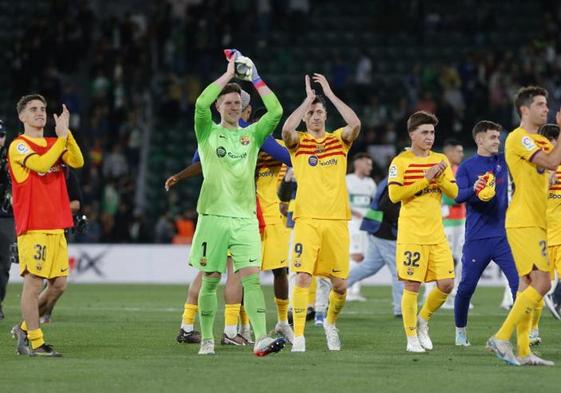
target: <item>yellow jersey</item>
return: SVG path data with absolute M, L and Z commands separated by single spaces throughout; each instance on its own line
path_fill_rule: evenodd
M 547 240 L 548 246 L 559 245 L 561 244 L 561 169 L 557 168 L 555 175 L 558 183 L 549 187 L 547 203 Z
M 293 148 L 289 149 L 295 177 L 298 185 L 296 195 L 294 211 L 294 219 L 305 218 L 340 220 L 350 220 L 351 214 L 345 176 L 347 169 L 347 155 L 350 145 L 342 139 L 343 127 L 331 133 L 327 133 L 323 138 L 317 139 L 305 132 L 299 132 L 299 143 Z
M 266 225 L 283 223 L 283 217 L 280 211 L 280 200 L 278 196 L 278 187 L 286 172 L 286 166 L 266 153 L 260 152 L 258 157 L 256 169 L 256 190 L 262 212 Z M 284 146 L 283 140 L 277 140 L 278 143 Z
M 530 133 L 519 127 L 511 132 L 508 136 L 505 143 L 505 156 L 512 183 L 513 194 L 510 204 L 507 209 L 505 228 L 529 227 L 539 227 L 545 230 L 547 226 L 546 217 L 549 176 L 548 171 L 531 162 L 532 157 L 540 151 L 550 152 L 553 146 L 544 136 Z
M 458 188 L 449 162 L 446 155 L 430 151 L 427 157 L 418 157 L 408 149 L 395 157 L 390 166 L 388 176 L 388 185 L 390 189 L 390 196 L 393 192 L 392 187 L 399 187 L 404 190 L 410 186 L 419 186 L 417 192 L 410 197 L 401 200 L 401 207 L 398 222 L 397 242 L 411 244 L 438 244 L 446 241 L 441 211 L 442 197 L 443 190 L 451 199 L 457 196 Z M 438 177 L 429 182 L 425 177 L 425 171 L 444 160 L 448 165 L 444 172 Z

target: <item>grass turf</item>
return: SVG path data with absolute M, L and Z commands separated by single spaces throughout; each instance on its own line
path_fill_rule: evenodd
M 253 356 L 249 347 L 223 347 L 219 345 L 223 321 L 222 306 L 215 322 L 217 356 L 203 357 L 197 355 L 198 345 L 176 344 L 175 339 L 180 321 L 186 289 L 180 286 L 128 285 L 71 285 L 55 310 L 52 323 L 44 327 L 46 339 L 65 355 L 61 359 L 30 358 L 15 355 L 14 342 L 9 335 L 10 328 L 18 320 L 20 286 L 11 284 L 4 307 L 7 318 L 0 322 L 0 384 L 2 391 L 79 392 L 228 392 L 269 392 L 294 391 L 298 393 L 313 392 L 436 392 L 440 391 L 467 392 L 526 392 L 556 387 L 561 380 L 561 325 L 544 309 L 541 327 L 542 344 L 537 350 L 546 358 L 556 361 L 558 366 L 550 368 L 508 367 L 484 350 L 484 342 L 499 326 L 506 313 L 498 308 L 502 295 L 502 288 L 480 288 L 473 299 L 475 307 L 470 314 L 468 333 L 472 346 L 468 348 L 454 347 L 453 311 L 441 310 L 433 318 L 430 331 L 435 349 L 427 354 L 409 354 L 405 352 L 405 339 L 400 320 L 391 316 L 390 291 L 388 287 L 367 287 L 362 290 L 369 300 L 363 303 L 348 303 L 338 324 L 344 348 L 339 354 L 327 352 L 323 330 L 310 324 L 306 327 L 307 353 L 291 354 L 289 346 L 279 354 L 263 358 Z M 268 327 L 272 329 L 276 316 L 270 287 L 265 289 L 268 302 Z

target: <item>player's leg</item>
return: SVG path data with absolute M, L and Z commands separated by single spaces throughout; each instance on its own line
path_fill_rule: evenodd
M 294 338 L 292 352 L 305 352 L 305 341 L 304 334 L 308 301 L 308 293 L 316 267 L 316 263 L 321 243 L 321 229 L 317 220 L 307 219 L 297 219 L 294 230 L 294 243 L 292 251 L 291 266 L 296 275 L 292 298 L 293 304 L 293 318 Z
M 394 240 L 390 240 L 373 237 L 371 241 L 379 251 L 384 261 L 390 272 L 392 279 L 392 293 L 393 315 L 398 318 L 402 318 L 402 310 L 401 308 L 404 285 L 403 281 L 399 280 L 397 275 L 395 258 L 396 254 L 396 243 Z
M 266 225 L 262 243 L 262 260 L 261 271 L 271 270 L 273 274 L 274 300 L 276 305 L 277 315 L 277 322 L 275 326 L 275 331 L 287 339 L 291 344 L 293 337 L 293 333 L 288 321 L 289 295 L 288 270 L 288 259 L 290 236 L 290 230 L 282 223 Z
M 231 239 L 229 245 L 232 256 L 234 267 L 234 271 L 239 273 L 243 289 L 244 307 L 248 315 L 254 332 L 255 338 L 254 353 L 258 356 L 263 356 L 279 351 L 284 347 L 285 339 L 274 339 L 267 337 L 266 318 L 266 310 L 264 297 L 259 278 L 261 263 L 261 241 L 258 229 L 258 224 L 256 219 L 232 219 Z
M 221 344 L 226 345 L 247 345 L 246 341 L 242 336 L 238 334 L 238 320 L 240 313 L 243 293 L 239 274 L 234 272 L 232 257 L 227 257 L 227 278 L 224 290 L 224 331 Z
M 339 351 L 341 347 L 338 331 L 336 328 L 336 322 L 346 302 L 347 292 L 347 279 L 349 275 L 349 232 L 345 230 L 347 226 L 344 221 L 330 220 L 324 220 L 321 224 L 321 243 L 317 261 L 316 274 L 330 277 L 332 288 L 329 295 L 329 304 L 325 321 L 324 322 L 324 329 L 327 341 L 328 349 L 332 351 Z
M 500 307 L 508 311 L 512 308 L 514 302 L 515 294 L 514 296 L 513 293 L 509 284 L 509 281 L 505 274 L 501 274 L 504 286 L 503 299 L 502 299 Z M 517 291 L 517 287 L 514 291 L 514 295 Z
M 316 285 L 316 292 L 314 309 L 315 313 L 314 321 L 314 325 L 323 327 L 325 318 L 327 313 L 327 309 L 329 304 L 329 294 L 331 290 L 331 284 L 330 280 L 323 277 L 318 276 L 313 278 L 311 287 L 310 292 L 313 285 L 315 281 Z
M 436 281 L 436 286 L 429 294 L 419 313 L 417 331 L 419 340 L 424 348 L 430 350 L 432 349 L 432 342 L 428 334 L 428 324 L 434 313 L 442 306 L 453 289 L 454 285 L 454 264 L 452 254 L 447 242 L 435 245 L 427 246 L 429 250 L 429 260 L 427 264 L 427 268 L 426 281 Z
M 366 233 L 360 230 L 360 221 L 358 222 L 351 221 L 347 224 L 349 225 L 350 253 L 350 257 L 349 261 L 351 270 L 358 268 L 364 263 L 365 251 L 365 237 Z M 363 301 L 367 300 L 361 295 L 361 284 L 359 280 L 353 282 L 353 285 L 349 284 L 347 292 L 347 301 Z
M 501 359 L 510 364 L 521 365 L 520 359 L 526 361 L 529 357 L 526 352 L 530 353 L 529 348 L 529 334 L 532 312 L 550 288 L 549 274 L 547 260 L 547 247 L 545 231 L 538 228 L 507 228 L 507 236 L 517 268 L 518 273 L 521 278 L 518 293 L 512 308 L 501 327 L 494 336 L 488 340 L 487 347 L 494 352 Z M 515 328 L 517 330 L 519 349 L 519 359 L 514 357 L 510 340 Z M 545 270 L 544 271 L 532 270 L 536 268 Z
M 550 291 L 544 296 L 545 305 L 546 305 L 555 319 L 561 320 L 561 314 L 558 300 L 555 297 L 555 293 L 559 285 L 559 275 L 561 271 L 561 245 L 555 245 L 553 246 L 549 246 L 548 250 L 549 258 L 551 262 L 552 266 L 551 277 L 552 275 L 552 283 Z
M 66 289 L 67 287 L 67 276 L 61 276 L 47 281 L 47 285 L 45 289 L 41 291 L 38 301 L 40 320 L 41 323 L 50 323 L 52 314 L 55 305 Z
M 179 343 L 200 343 L 201 339 L 200 332 L 194 330 L 194 323 L 198 309 L 198 298 L 202 282 L 203 272 L 199 271 L 189 286 L 186 301 L 184 305 L 184 310 L 182 316 L 182 321 L 176 340 Z
M 199 354 L 205 355 L 214 354 L 214 343 L 213 328 L 217 307 L 217 289 L 221 276 L 226 270 L 226 262 L 229 242 L 231 234 L 231 218 L 203 215 L 199 219 L 191 247 L 189 260 L 190 264 L 204 273 L 198 300 L 198 308 L 201 331 L 201 346 Z
M 465 243 L 463 250 L 463 255 L 461 271 L 461 277 L 456 294 L 454 308 L 454 314 L 456 331 L 455 336 L 455 345 L 460 346 L 470 346 L 466 330 L 468 319 L 468 315 L 471 298 L 483 272 L 490 262 L 490 253 L 495 245 L 493 241 L 483 239 Z
M 348 280 L 349 289 L 356 283 L 366 278 L 374 275 L 384 266 L 385 262 L 383 257 L 374 239 L 377 239 L 373 236 L 368 234 L 368 243 L 363 261 L 350 269 Z M 393 256 L 395 259 L 395 251 Z
M 455 271 L 454 287 L 442 307 L 444 309 L 454 309 L 455 299 L 458 287 L 460 281 L 461 273 L 463 267 L 462 260 L 462 251 L 465 238 L 465 225 L 460 225 L 449 228 L 452 230 L 452 240 L 450 244 L 453 257 L 454 261 Z M 469 304 L 470 308 L 474 307 L 470 304 Z
M 426 352 L 419 341 L 417 325 L 418 296 L 421 284 L 425 279 L 427 273 L 429 257 L 429 246 L 413 244 L 400 243 L 396 245 L 396 258 L 397 274 L 400 280 L 404 281 L 404 288 L 402 298 L 401 307 L 403 318 L 403 324 L 407 340 L 407 352 Z

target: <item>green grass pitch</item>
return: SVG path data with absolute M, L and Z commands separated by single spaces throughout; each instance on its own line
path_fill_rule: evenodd
M 474 298 L 469 327 L 470 348 L 455 348 L 452 311 L 441 310 L 433 318 L 430 332 L 436 349 L 427 354 L 409 354 L 405 352 L 405 340 L 401 322 L 391 316 L 390 291 L 387 287 L 364 287 L 368 302 L 347 304 L 338 325 L 343 344 L 341 353 L 328 353 L 322 329 L 308 324 L 306 331 L 308 352 L 301 354 L 292 354 L 289 347 L 279 354 L 263 358 L 253 356 L 249 347 L 216 347 L 216 357 L 197 356 L 198 345 L 177 344 L 174 339 L 179 326 L 186 289 L 181 286 L 132 285 L 71 285 L 55 310 L 53 322 L 44 328 L 47 341 L 64 354 L 61 359 L 29 358 L 15 355 L 14 342 L 8 332 L 19 316 L 19 285 L 11 285 L 4 306 L 7 318 L 0 322 L 0 391 L 5 392 L 244 392 L 417 392 L 534 392 L 557 391 L 561 383 L 561 323 L 544 310 L 541 328 L 543 343 L 537 350 L 546 358 L 558 362 L 554 368 L 509 367 L 484 350 L 485 339 L 496 330 L 504 318 L 505 312 L 498 307 L 502 294 L 501 288 L 480 288 Z M 268 327 L 272 329 L 276 317 L 270 286 L 265 290 L 268 301 Z M 222 329 L 223 315 L 221 307 L 215 326 L 217 343 Z

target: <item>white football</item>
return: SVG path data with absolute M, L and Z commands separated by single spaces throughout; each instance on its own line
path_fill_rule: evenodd
M 252 74 L 254 65 L 251 59 L 247 57 L 243 56 L 239 56 L 235 61 L 235 76 L 239 79 L 249 81 L 251 81 Z

